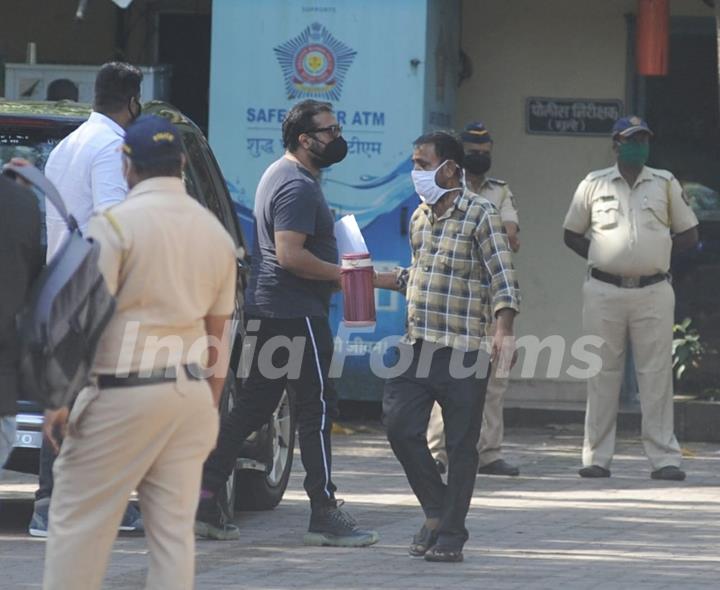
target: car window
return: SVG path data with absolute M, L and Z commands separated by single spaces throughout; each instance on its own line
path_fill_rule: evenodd
M 3 126 L 0 122 L 0 166 L 10 161 L 14 157 L 20 157 L 28 160 L 39 169 L 43 170 L 48 157 L 51 151 L 70 130 L 66 129 L 60 130 L 49 128 L 30 128 Z
M 192 132 L 187 132 L 183 134 L 183 142 L 185 146 L 191 180 L 188 189 L 192 188 L 194 197 L 196 198 L 212 211 L 216 216 L 222 219 L 222 212 L 217 202 L 217 198 L 213 184 L 205 163 L 201 145 L 197 137 Z
M 63 137 L 71 132 L 73 128 L 63 127 L 25 127 L 8 124 L 4 125 L 0 122 L 0 168 L 14 157 L 24 158 L 41 170 L 44 170 L 47 159 L 53 148 L 60 142 Z M 41 212 L 41 245 L 46 247 L 45 206 L 45 198 L 38 190 L 33 188 L 33 191 L 36 195 Z
M 185 188 L 189 195 L 190 195 L 198 201 L 204 206 L 206 206 L 205 200 L 202 198 L 201 193 L 197 185 L 193 171 L 190 164 L 187 164 L 182 173 L 182 178 Z
M 234 239 L 237 244 L 242 245 L 242 240 L 239 236 L 233 210 L 229 204 L 230 199 L 219 171 L 207 145 L 194 133 L 189 131 L 182 134 L 188 161 L 186 176 L 187 191 L 214 213 Z

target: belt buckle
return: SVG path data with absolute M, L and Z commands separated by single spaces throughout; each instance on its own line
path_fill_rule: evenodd
M 623 288 L 639 288 L 640 284 L 640 277 L 628 277 L 622 276 L 620 286 Z

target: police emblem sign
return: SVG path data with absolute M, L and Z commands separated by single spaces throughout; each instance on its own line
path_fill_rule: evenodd
M 287 93 L 289 99 L 299 99 L 310 98 L 336 101 L 340 98 L 345 75 L 352 64 L 357 52 L 333 36 L 322 24 L 315 22 L 310 25 L 298 36 L 274 48 L 275 54 L 283 72 Z

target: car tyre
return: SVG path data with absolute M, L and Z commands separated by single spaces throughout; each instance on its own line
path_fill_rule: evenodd
M 281 501 L 287 487 L 291 473 L 296 435 L 296 414 L 293 394 L 286 390 L 283 394 L 270 422 L 264 426 L 260 435 L 265 437 L 267 455 L 273 458 L 266 472 L 251 470 L 236 470 L 235 475 L 235 508 L 239 510 L 249 510 L 254 511 L 274 509 Z
M 283 394 L 270 422 L 252 435 L 261 445 L 260 455 L 267 458 L 266 462 L 268 466 L 265 472 L 252 469 L 235 469 L 220 492 L 219 503 L 228 519 L 233 519 L 235 510 L 245 510 L 254 511 L 274 509 L 281 501 L 287 487 L 291 471 L 296 437 L 296 414 L 293 394 L 286 390 Z M 228 415 L 232 410 L 236 393 L 237 380 L 232 370 L 229 370 L 219 407 L 221 419 Z

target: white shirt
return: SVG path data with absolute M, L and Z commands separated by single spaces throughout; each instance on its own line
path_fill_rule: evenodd
M 123 174 L 121 148 L 124 138 L 124 129 L 110 118 L 94 111 L 87 120 L 57 145 L 50 154 L 44 171 L 46 176 L 57 188 L 69 213 L 73 215 L 84 234 L 92 214 L 124 200 L 128 190 Z M 58 211 L 48 200 L 46 204 L 47 256 L 48 261 L 54 256 L 67 233 L 67 228 Z

